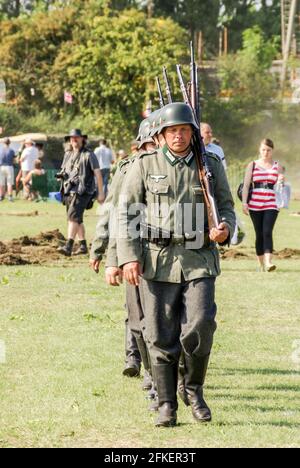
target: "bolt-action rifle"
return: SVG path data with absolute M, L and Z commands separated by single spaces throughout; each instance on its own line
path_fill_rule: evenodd
M 181 89 L 185 103 L 190 106 L 194 114 L 195 121 L 199 126 L 199 131 L 195 129 L 192 142 L 192 149 L 196 157 L 200 184 L 203 194 L 208 216 L 208 221 L 209 229 L 218 228 L 220 221 L 217 205 L 214 197 L 212 185 L 212 175 L 208 166 L 207 161 L 206 151 L 200 129 L 201 115 L 201 111 L 198 87 L 198 78 L 197 65 L 194 58 L 194 50 L 193 43 L 191 43 L 191 73 L 190 96 L 189 96 L 183 77 L 180 65 L 177 65 L 177 71 Z

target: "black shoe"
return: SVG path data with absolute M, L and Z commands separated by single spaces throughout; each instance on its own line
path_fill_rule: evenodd
M 150 391 L 152 389 L 152 385 L 153 383 L 152 378 L 148 371 L 145 371 L 144 376 L 143 384 L 142 385 L 142 389 L 145 391 Z
M 88 254 L 88 250 L 87 246 L 83 246 L 83 245 L 79 247 L 73 254 L 75 256 L 86 255 Z
M 190 401 L 189 403 L 188 395 L 185 388 L 184 381 L 180 381 L 182 382 L 179 382 L 177 391 L 180 398 L 187 407 L 190 406 Z
M 164 403 L 163 405 L 159 407 L 159 416 L 156 422 L 155 426 L 158 427 L 175 427 L 177 423 L 177 405 L 175 405 L 171 403 Z
M 131 361 L 127 363 L 123 372 L 123 375 L 130 378 L 139 377 L 140 375 L 140 370 L 141 368 L 140 363 L 139 363 L 135 361 Z
M 72 249 L 66 245 L 62 247 L 60 247 L 56 250 L 61 254 L 67 257 L 71 257 L 72 253 Z
M 210 410 L 203 397 L 203 392 L 201 391 L 196 392 L 198 393 L 194 393 L 188 394 L 188 398 L 190 405 L 192 409 L 192 413 L 195 420 L 200 423 L 206 423 L 211 422 L 212 418 L 211 410 Z

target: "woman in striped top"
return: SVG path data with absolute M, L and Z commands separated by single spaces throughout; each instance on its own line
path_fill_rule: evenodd
M 273 244 L 273 232 L 279 213 L 279 209 L 276 201 L 275 186 L 279 181 L 283 180 L 283 170 L 279 163 L 273 160 L 274 143 L 269 138 L 262 141 L 260 148 L 260 159 L 249 164 L 247 169 L 244 183 L 243 198 L 243 210 L 246 215 L 250 215 L 256 232 L 256 250 L 261 271 L 266 271 L 271 272 L 276 270 L 276 266 L 272 264 Z M 253 191 L 249 200 L 249 192 L 252 183 L 253 185 Z

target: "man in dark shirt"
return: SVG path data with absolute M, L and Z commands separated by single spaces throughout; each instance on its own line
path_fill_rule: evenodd
M 64 204 L 66 205 L 68 218 L 68 240 L 65 246 L 58 249 L 60 253 L 66 256 L 71 256 L 76 237 L 77 235 L 81 246 L 73 255 L 84 255 L 88 253 L 87 243 L 85 236 L 85 228 L 83 222 L 84 210 L 91 208 L 93 202 L 98 192 L 98 203 L 104 203 L 103 183 L 100 169 L 98 161 L 93 152 L 86 147 L 87 136 L 82 134 L 81 130 L 76 129 L 71 131 L 69 135 L 65 137 L 65 140 L 70 142 L 70 148 L 65 154 L 61 172 L 58 177 L 62 180 L 62 191 Z M 98 186 L 96 191 L 95 177 Z
M 10 149 L 10 141 L 8 138 L 4 140 L 4 148 L 0 152 L 0 201 L 4 200 L 7 185 L 7 189 L 8 197 L 9 201 L 13 201 L 13 196 L 14 174 L 14 165 L 15 153 L 11 147 Z

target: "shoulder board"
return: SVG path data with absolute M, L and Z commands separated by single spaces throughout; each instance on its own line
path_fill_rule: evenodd
M 118 163 L 118 167 L 121 168 L 125 165 L 128 165 L 126 164 L 130 163 L 130 159 L 128 158 L 122 160 Z
M 118 165 L 119 169 L 121 170 L 127 166 L 132 162 L 131 159 L 127 158 L 128 159 L 125 159 L 119 162 Z
M 148 152 L 142 151 L 138 156 L 139 159 L 141 159 L 147 156 L 149 156 L 157 154 L 157 150 L 155 148 L 155 150 Z
M 221 157 L 219 157 L 213 153 L 209 152 L 206 152 L 206 155 L 210 158 L 218 162 L 219 163 L 221 163 L 222 162 L 220 158 Z

